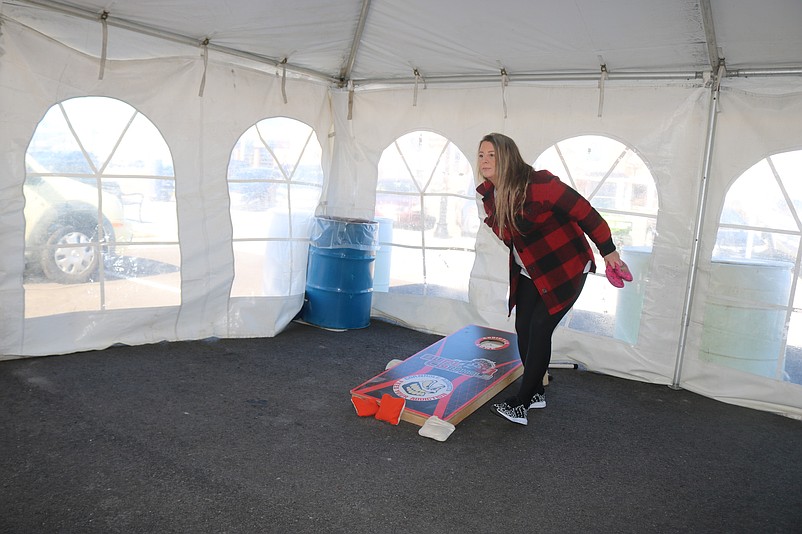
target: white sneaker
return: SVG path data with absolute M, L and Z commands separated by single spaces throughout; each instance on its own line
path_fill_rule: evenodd
M 512 407 L 506 402 L 496 404 L 492 405 L 491 410 L 493 413 L 512 422 L 523 425 L 527 425 L 527 409 L 522 405 Z
M 538 409 L 546 407 L 546 399 L 544 394 L 535 394 L 532 398 L 530 402 L 529 409 Z

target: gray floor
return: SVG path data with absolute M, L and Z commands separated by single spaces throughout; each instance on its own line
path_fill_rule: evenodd
M 389 359 L 409 357 L 440 338 L 374 320 L 368 328 L 337 333 L 293 323 L 286 331 L 271 339 L 210 340 L 125 347 L 71 355 L 0 362 L 0 532 L 160 533 L 353 532 L 798 532 L 802 519 L 802 422 L 767 413 L 728 405 L 687 392 L 569 369 L 553 369 L 546 410 L 533 411 L 527 428 L 494 417 L 485 405 L 458 425 L 456 432 L 444 443 L 418 436 L 418 427 L 405 422 L 395 426 L 354 414 L 348 391 L 382 370 Z

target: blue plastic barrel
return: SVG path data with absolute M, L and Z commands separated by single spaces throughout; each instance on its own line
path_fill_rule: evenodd
M 305 302 L 302 311 L 302 318 L 305 322 L 326 328 L 339 329 L 363 328 L 369 326 L 373 287 L 374 262 L 378 245 L 378 223 L 371 221 L 330 217 L 316 217 L 310 240 L 309 257 L 307 273 Z

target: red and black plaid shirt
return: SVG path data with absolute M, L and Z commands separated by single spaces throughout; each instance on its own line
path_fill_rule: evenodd
M 511 232 L 509 228 L 501 238 L 510 249 L 509 263 L 510 269 L 510 286 L 509 309 L 510 314 L 515 305 L 520 266 L 516 263 L 512 251 L 512 245 L 516 249 L 529 275 L 548 308 L 550 314 L 554 314 L 566 307 L 575 295 L 586 266 L 590 262 L 590 272 L 595 272 L 596 268 L 593 254 L 584 234 L 589 236 L 603 256 L 616 250 L 608 224 L 583 196 L 546 170 L 532 171 L 527 188 L 523 210 L 515 216 L 519 231 Z M 476 188 L 482 199 L 487 216 L 484 221 L 498 236 L 498 228 L 495 217 L 494 185 L 486 180 Z

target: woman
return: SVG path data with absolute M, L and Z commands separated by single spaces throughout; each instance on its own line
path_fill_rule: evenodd
M 546 407 L 543 382 L 551 357 L 551 337 L 558 324 L 578 298 L 589 272 L 595 272 L 594 256 L 584 234 L 590 237 L 608 265 L 614 268 L 622 265 L 607 223 L 585 198 L 546 170 L 536 171 L 522 159 L 518 148 L 512 139 L 499 133 L 490 133 L 481 140 L 478 152 L 478 169 L 483 181 L 477 188 L 487 215 L 485 222 L 510 249 L 509 263 L 510 271 L 509 314 L 516 307 L 515 326 L 520 356 L 525 369 L 517 395 L 491 407 L 494 413 L 513 422 L 526 425 L 528 409 Z

